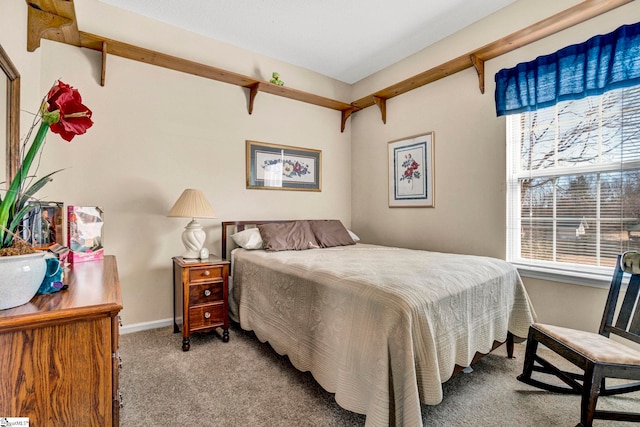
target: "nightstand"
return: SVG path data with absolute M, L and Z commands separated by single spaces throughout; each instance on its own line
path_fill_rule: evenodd
M 180 257 L 173 257 L 174 289 L 174 334 L 182 330 L 182 351 L 190 351 L 190 335 L 195 332 L 210 332 L 219 327 L 223 328 L 222 342 L 229 342 L 228 288 L 229 261 L 211 256 L 207 259 L 187 259 Z

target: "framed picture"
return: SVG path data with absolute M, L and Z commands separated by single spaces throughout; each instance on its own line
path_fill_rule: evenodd
M 35 206 L 23 220 L 23 238 L 35 247 L 39 249 L 45 249 L 57 243 L 62 245 L 63 241 L 63 202 L 56 202 L 33 201 L 28 204 Z
M 389 202 L 389 207 L 434 207 L 434 132 L 394 141 L 388 142 Z
M 321 151 L 317 150 L 258 142 L 246 140 L 246 176 L 247 188 L 256 189 L 288 190 L 321 191 Z

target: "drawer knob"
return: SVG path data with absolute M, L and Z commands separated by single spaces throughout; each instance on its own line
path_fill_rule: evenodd
M 203 273 L 204 276 L 209 276 L 211 274 L 209 270 L 205 270 Z
M 204 292 L 204 295 L 207 297 L 211 296 L 211 291 L 208 289 L 207 288 Z
M 211 317 L 211 313 L 209 312 L 205 312 L 204 315 L 205 318 L 208 319 Z

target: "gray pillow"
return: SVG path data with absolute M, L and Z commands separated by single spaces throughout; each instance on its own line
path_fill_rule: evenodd
M 317 241 L 320 247 L 324 248 L 338 246 L 351 245 L 355 244 L 355 242 L 343 224 L 338 220 L 310 220 L 309 223 Z
M 260 224 L 258 226 L 265 250 L 270 251 L 301 250 L 320 248 L 311 227 L 307 221 L 292 221 L 294 222 Z

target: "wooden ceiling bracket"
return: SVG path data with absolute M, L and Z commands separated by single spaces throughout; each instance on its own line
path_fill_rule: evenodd
M 379 97 L 374 95 L 373 98 L 374 103 L 377 105 L 380 110 L 383 123 L 386 124 L 386 98 Z
M 101 80 L 101 86 L 105 86 L 106 69 L 107 53 L 107 42 L 103 40 L 102 47 L 102 59 Z
M 255 98 L 258 92 L 260 87 L 260 83 L 259 82 L 252 85 L 246 87 L 249 89 L 250 93 L 249 101 L 248 110 L 249 115 L 251 115 L 253 110 Z
M 72 24 L 73 20 L 52 13 L 40 10 L 37 5 L 31 3 L 27 3 L 29 7 L 28 12 L 28 26 L 29 30 L 27 36 L 27 50 L 31 52 L 35 51 L 40 45 L 40 41 L 45 33 L 51 30 L 56 30 L 66 25 Z
M 354 107 L 352 108 L 346 109 L 341 111 L 341 133 L 343 133 L 346 126 L 346 122 L 349 117 L 350 117 L 352 113 L 359 110 L 359 109 Z
M 485 61 L 476 55 L 472 53 L 470 56 L 471 61 L 478 75 L 479 87 L 481 93 L 484 94 L 485 92 L 484 63 Z
M 28 13 L 27 50 L 31 52 L 35 51 L 40 45 L 41 38 L 52 38 L 65 37 L 59 34 L 64 33 L 73 34 L 74 28 L 62 31 L 63 27 L 70 27 L 74 26 L 75 22 L 73 18 L 67 17 L 51 11 L 43 10 L 39 4 L 42 1 L 27 1 Z

